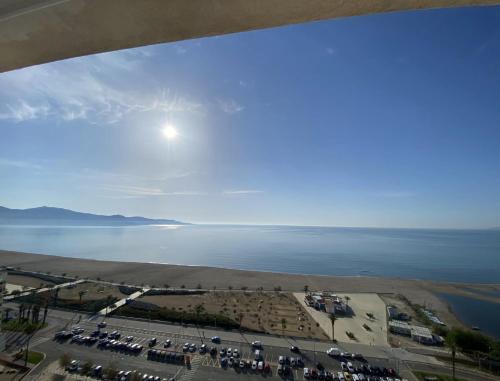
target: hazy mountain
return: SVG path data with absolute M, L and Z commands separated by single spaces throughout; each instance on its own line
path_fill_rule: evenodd
M 186 223 L 174 220 L 164 219 L 151 219 L 138 216 L 128 217 L 121 215 L 111 215 L 109 216 L 78 212 L 66 209 L 45 206 L 41 207 L 26 209 L 12 209 L 0 206 L 0 224 L 49 224 L 72 225 L 141 225 L 164 224 L 177 225 Z

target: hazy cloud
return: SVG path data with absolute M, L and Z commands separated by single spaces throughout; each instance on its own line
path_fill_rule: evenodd
M 241 105 L 234 100 L 232 99 L 217 99 L 218 104 L 221 110 L 226 113 L 230 114 L 234 114 L 239 112 L 243 110 L 244 106 Z
M 236 195 L 253 194 L 257 194 L 264 193 L 264 191 L 260 190 L 227 190 L 222 192 L 225 195 Z
M 379 197 L 394 198 L 407 198 L 416 196 L 416 193 L 407 191 L 389 191 L 385 192 L 379 192 L 375 194 L 375 195 Z

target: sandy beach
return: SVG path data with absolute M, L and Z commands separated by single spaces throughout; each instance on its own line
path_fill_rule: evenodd
M 476 296 L 470 289 L 497 289 L 500 285 L 463 284 L 389 278 L 361 277 L 350 277 L 307 275 L 238 270 L 198 266 L 187 266 L 133 262 L 102 261 L 36 254 L 0 250 L 0 265 L 19 267 L 23 270 L 44 272 L 56 275 L 66 273 L 67 275 L 113 282 L 123 282 L 130 284 L 162 287 L 167 284 L 171 287 L 195 288 L 199 285 L 206 289 L 222 289 L 247 287 L 250 291 L 262 286 L 264 290 L 272 290 L 279 286 L 283 291 L 302 292 L 306 284 L 310 290 L 330 290 L 339 293 L 361 293 L 366 292 L 382 294 L 404 294 L 411 302 L 424 305 L 436 311 L 448 325 L 461 325 L 459 321 L 446 304 L 435 293 L 444 292 L 469 296 Z

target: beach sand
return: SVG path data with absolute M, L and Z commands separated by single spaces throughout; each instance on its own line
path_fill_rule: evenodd
M 262 286 L 264 290 L 272 290 L 279 286 L 283 291 L 302 292 L 306 284 L 310 290 L 328 290 L 340 293 L 358 293 L 401 294 L 414 303 L 424 305 L 436 311 L 440 318 L 451 326 L 462 325 L 447 306 L 435 293 L 442 292 L 461 293 L 469 287 L 500 287 L 496 285 L 472 285 L 416 280 L 390 278 L 339 276 L 322 276 L 238 270 L 198 266 L 188 266 L 131 262 L 102 261 L 16 252 L 0 250 L 0 265 L 19 267 L 23 270 L 44 272 L 56 275 L 64 273 L 82 278 L 98 279 L 111 282 L 161 287 L 165 286 L 195 288 L 200 285 L 205 289 L 227 289 L 231 287 L 236 290 L 246 286 L 250 291 Z M 140 253 L 136 256 L 140 260 Z

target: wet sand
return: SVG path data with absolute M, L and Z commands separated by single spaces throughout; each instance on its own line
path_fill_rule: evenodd
M 467 293 L 468 288 L 483 288 L 500 287 L 500 285 L 472 285 L 392 278 L 305 275 L 228 269 L 199 266 L 187 266 L 133 262 L 125 262 L 103 261 L 24 253 L 0 250 L 0 265 L 19 267 L 23 270 L 44 272 L 56 275 L 66 273 L 67 275 L 113 282 L 124 282 L 128 284 L 162 287 L 166 285 L 177 287 L 195 288 L 199 285 L 206 289 L 222 289 L 247 287 L 250 291 L 262 286 L 264 290 L 272 290 L 279 286 L 283 291 L 301 292 L 306 284 L 310 290 L 329 290 L 339 293 L 358 293 L 367 292 L 383 294 L 404 294 L 411 302 L 423 305 L 436 311 L 442 320 L 451 325 L 461 325 L 459 321 L 449 309 L 446 303 L 436 296 L 437 292 Z M 139 252 L 136 259 L 140 259 Z

